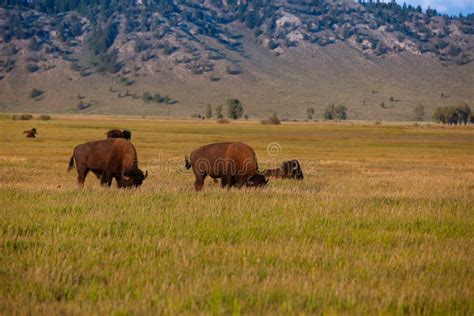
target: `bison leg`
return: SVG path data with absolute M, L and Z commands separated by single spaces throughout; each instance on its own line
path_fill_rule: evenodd
M 224 189 L 226 185 L 229 191 L 234 185 L 235 184 L 234 177 L 230 175 L 229 175 L 222 177 L 222 182 L 221 184 Z
M 206 174 L 202 175 L 198 174 L 195 175 L 196 179 L 194 185 L 196 191 L 198 191 L 202 190 L 204 184 L 204 180 L 206 176 Z
M 227 183 L 227 179 L 226 177 L 222 177 L 221 180 L 221 187 L 224 188 L 225 188 L 228 182 Z
M 77 166 L 77 172 L 78 174 L 77 181 L 80 186 L 84 186 L 85 179 L 89 171 L 89 169 L 85 167 Z
M 121 181 L 121 177 L 114 177 L 117 183 L 117 187 L 120 188 L 124 187 L 123 186 Z
M 101 185 L 105 186 L 106 184 L 109 188 L 110 187 L 113 179 L 112 175 L 108 172 L 107 171 L 103 171 L 101 178 Z
M 238 176 L 234 181 L 234 183 L 238 189 L 241 189 L 244 184 L 245 184 L 246 180 L 245 176 Z

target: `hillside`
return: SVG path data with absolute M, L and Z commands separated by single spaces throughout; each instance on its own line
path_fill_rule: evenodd
M 0 112 L 17 112 L 21 111 L 102 114 L 160 115 L 188 117 L 195 114 L 204 114 L 206 105 L 224 104 L 228 97 L 240 98 L 250 118 L 264 117 L 274 112 L 287 119 L 306 118 L 306 109 L 315 108 L 316 118 L 321 118 L 323 109 L 331 103 L 347 105 L 350 119 L 411 120 L 414 106 L 424 104 L 427 119 L 435 107 L 474 101 L 474 16 L 456 17 L 441 16 L 435 11 L 394 4 L 323 1 L 186 1 L 140 1 L 133 3 L 122 1 L 81 1 L 56 0 L 48 3 L 36 1 L 31 2 L 3 1 L 0 10 Z

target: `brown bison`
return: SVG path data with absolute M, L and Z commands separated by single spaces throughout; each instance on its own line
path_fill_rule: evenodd
M 118 188 L 127 187 L 139 187 L 146 178 L 148 174 L 141 171 L 138 167 L 138 162 L 135 147 L 129 141 L 122 139 L 109 139 L 89 142 L 76 146 L 74 149 L 73 155 L 70 160 L 68 171 L 72 169 L 75 161 L 78 177 L 78 183 L 82 186 L 89 171 L 92 171 L 101 180 L 101 184 L 110 186 L 114 177 L 116 179 Z
M 219 143 L 211 144 L 200 147 L 192 152 L 190 159 L 186 156 L 185 159 L 185 168 L 188 169 L 192 167 L 195 178 L 194 188 L 198 191 L 202 189 L 206 176 L 209 176 L 215 180 L 221 178 L 221 186 L 230 188 L 234 186 L 241 188 L 244 184 L 248 187 L 257 187 L 266 185 L 268 181 L 258 170 L 256 155 L 253 149 L 246 144 L 233 142 Z
M 25 136 L 28 138 L 35 138 L 37 133 L 37 132 L 36 128 L 32 128 L 32 129 L 22 132 L 27 135 Z
M 111 130 L 106 133 L 107 137 L 107 139 L 116 138 L 123 138 L 129 140 L 131 139 L 131 132 L 127 130 L 123 130 L 123 131 L 116 129 L 112 130 Z
M 286 179 L 294 179 L 301 180 L 304 178 L 301 166 L 298 160 L 295 159 L 293 160 L 284 161 L 279 168 L 275 169 L 267 169 L 263 171 L 264 176 L 268 177 L 272 177 Z

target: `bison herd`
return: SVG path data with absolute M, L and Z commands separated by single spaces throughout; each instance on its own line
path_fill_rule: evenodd
M 270 177 L 303 180 L 303 174 L 299 160 L 284 161 L 278 169 L 267 169 L 260 173 L 255 152 L 251 147 L 243 143 L 235 142 L 226 142 L 204 145 L 194 150 L 189 157 L 185 155 L 185 169 L 192 168 L 195 178 L 194 187 L 197 192 L 203 188 L 205 178 L 208 176 L 216 182 L 220 180 L 222 188 L 261 187 L 267 184 Z M 84 143 L 75 147 L 69 162 L 68 172 L 76 165 L 78 183 L 82 187 L 89 172 L 95 174 L 102 184 L 110 187 L 114 178 L 119 188 L 139 187 L 148 176 L 148 172 L 144 172 L 139 168 L 136 149 L 130 141 L 132 132 L 125 130 L 111 130 L 106 133 L 107 139 Z

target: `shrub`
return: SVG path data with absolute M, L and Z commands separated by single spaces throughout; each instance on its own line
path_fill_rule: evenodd
M 231 123 L 231 121 L 227 119 L 221 118 L 217 120 L 217 123 L 222 124 L 227 124 Z
M 200 67 L 196 66 L 192 66 L 194 67 L 191 67 L 191 73 L 194 75 L 200 75 L 204 74 L 204 69 Z
M 459 47 L 453 44 L 451 44 L 448 49 L 448 54 L 455 57 L 456 56 L 458 56 L 462 51 L 463 50 Z
M 221 105 L 219 105 L 215 107 L 216 117 L 219 121 L 219 119 L 223 119 L 224 117 L 222 113 L 223 110 L 223 106 Z
M 158 93 L 156 93 L 153 97 L 153 102 L 160 103 L 163 101 L 163 100 L 160 94 Z
M 148 47 L 148 46 L 142 39 L 138 38 L 135 42 L 134 51 L 137 53 L 139 53 L 147 49 Z
M 82 68 L 82 67 L 79 63 L 75 62 L 73 62 L 70 67 L 70 69 L 75 71 L 80 72 Z
M 207 104 L 206 110 L 206 114 L 205 117 L 209 119 L 210 118 L 212 118 L 212 108 L 210 104 Z
M 14 69 L 16 62 L 15 60 L 9 59 L 8 59 L 5 64 L 4 67 L 5 72 L 7 73 Z
M 166 103 L 167 104 L 171 104 L 172 99 L 167 95 L 166 95 L 162 98 L 162 102 Z
M 417 121 L 423 121 L 425 114 L 424 106 L 420 104 L 416 106 L 414 110 L 414 120 Z
M 240 118 L 243 116 L 244 112 L 244 111 L 243 107 L 241 103 L 238 99 L 229 98 L 231 99 L 227 99 L 228 117 L 235 120 Z
M 80 101 L 77 107 L 80 110 L 84 110 L 90 107 L 93 104 L 82 102 L 84 101 Z
M 220 80 L 220 77 L 213 75 L 212 75 L 209 77 L 210 81 L 215 82 Z
M 306 111 L 307 117 L 309 120 L 313 119 L 315 112 L 314 108 L 308 108 Z
M 226 66 L 226 73 L 230 74 L 231 75 L 239 75 L 241 72 L 241 70 L 237 68 L 229 66 Z
M 33 88 L 31 92 L 30 93 L 30 98 L 35 98 L 40 96 L 43 95 L 44 91 L 34 88 Z
M 347 118 L 347 107 L 343 105 L 338 105 L 337 107 L 333 104 L 332 104 L 326 108 L 324 114 L 324 119 L 329 120 L 346 120 Z
M 458 106 L 450 106 L 440 107 L 435 110 L 432 116 L 433 120 L 439 123 L 453 125 L 462 124 L 466 124 L 472 120 L 471 111 L 470 107 L 465 103 Z
M 87 68 L 84 68 L 80 70 L 80 76 L 82 77 L 86 77 L 91 75 L 92 73 L 92 71 L 91 70 Z
M 12 119 L 15 120 L 30 120 L 34 117 L 30 114 L 16 114 L 12 116 Z
M 166 40 L 163 44 L 163 51 L 165 55 L 169 55 L 173 54 L 177 49 L 178 51 L 178 47 L 176 47 L 171 44 L 167 41 Z
M 49 115 L 44 114 L 40 115 L 39 119 L 44 121 L 48 121 L 51 120 L 51 116 Z
M 146 103 L 150 102 L 153 98 L 149 92 L 144 92 L 143 96 L 142 97 L 143 101 Z
M 38 65 L 30 63 L 29 62 L 26 66 L 26 69 L 31 73 L 33 73 L 39 70 L 41 68 Z
M 273 113 L 268 119 L 264 120 L 261 121 L 261 124 L 268 125 L 280 125 L 281 123 L 281 122 L 276 113 Z
M 28 45 L 28 48 L 33 51 L 38 51 L 41 47 L 41 46 L 36 37 L 35 35 L 30 41 Z

